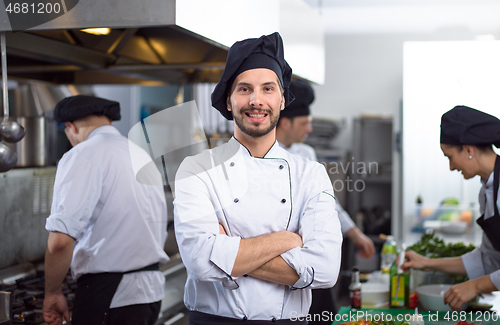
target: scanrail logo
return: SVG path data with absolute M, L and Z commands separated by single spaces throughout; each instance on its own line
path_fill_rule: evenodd
M 4 0 L 5 8 L 9 21 L 11 27 L 13 31 L 20 31 L 29 29 L 42 24 L 46 23 L 67 13 L 71 10 L 78 4 L 79 0 Z

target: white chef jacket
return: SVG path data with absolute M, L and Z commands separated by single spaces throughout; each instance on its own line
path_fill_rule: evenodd
M 307 158 L 312 161 L 318 161 L 317 156 L 313 147 L 307 144 L 303 143 L 294 143 L 289 147 L 287 147 L 281 143 L 279 143 L 281 147 L 291 153 Z M 342 234 L 344 234 L 354 227 L 355 225 L 353 221 L 349 215 L 337 201 L 336 203 L 336 208 L 341 227 Z
M 483 232 L 481 245 L 472 251 L 463 255 L 462 260 L 469 278 L 474 279 L 489 274 L 492 282 L 498 290 L 500 287 L 500 252 L 495 249 L 488 238 Z M 485 182 L 481 179 L 482 185 L 479 195 L 480 213 L 483 214 L 485 219 L 492 217 L 494 214 L 494 194 L 493 183 L 494 173 L 491 174 L 487 181 Z M 500 191 L 499 189 L 498 199 L 495 203 L 500 210 Z
M 75 279 L 86 273 L 119 272 L 134 270 L 159 262 L 166 263 L 168 258 L 163 249 L 167 234 L 166 229 L 167 216 L 165 195 L 161 185 L 145 185 L 136 181 L 129 153 L 129 141 L 112 126 L 101 126 L 92 131 L 86 140 L 78 144 L 66 153 L 59 162 L 56 174 L 51 214 L 46 221 L 46 229 L 67 234 L 76 239 L 71 267 Z M 110 306 L 114 308 L 134 304 L 155 302 L 162 300 L 164 293 L 164 277 L 160 271 L 143 271 L 124 275 Z M 137 146 L 133 154 L 143 154 L 145 159 L 150 156 Z M 153 176 L 162 178 L 157 169 L 158 174 Z
M 221 316 L 253 320 L 289 319 L 300 314 L 307 315 L 311 301 L 310 288 L 328 288 L 335 284 L 340 269 L 342 236 L 335 206 L 332 186 L 323 166 L 299 156 L 290 154 L 281 148 L 276 141 L 264 158 L 252 157 L 249 151 L 233 137 L 228 143 L 184 160 L 176 174 L 174 207 L 175 231 L 180 253 L 188 273 L 184 301 L 188 309 Z M 248 238 L 283 230 L 288 230 L 301 234 L 304 248 L 297 247 L 282 254 L 282 258 L 296 271 L 300 278 L 292 287 L 269 282 L 248 276 L 234 277 L 230 276 L 238 251 L 240 238 Z M 223 224 L 229 236 L 219 234 L 219 223 Z

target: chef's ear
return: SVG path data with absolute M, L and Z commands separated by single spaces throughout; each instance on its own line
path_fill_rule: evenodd
M 75 134 L 78 133 L 78 129 L 74 123 L 68 121 L 64 123 L 66 127 L 71 129 Z
M 280 110 L 283 110 L 285 107 L 285 97 L 286 96 L 282 95 L 281 106 Z
M 463 145 L 463 147 L 469 157 L 475 156 L 474 155 L 475 147 L 471 145 Z
M 231 108 L 230 97 L 228 94 L 226 103 L 227 105 L 227 110 L 230 111 L 231 111 Z
M 291 119 L 287 117 L 281 117 L 278 122 L 280 125 L 284 130 L 289 130 L 291 126 Z

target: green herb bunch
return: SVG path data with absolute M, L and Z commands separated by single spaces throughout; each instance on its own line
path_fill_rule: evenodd
M 421 255 L 431 258 L 458 257 L 464 254 L 473 250 L 475 246 L 471 244 L 467 245 L 461 242 L 457 243 L 453 243 L 445 244 L 443 240 L 436 236 L 435 236 L 434 232 L 430 231 L 425 233 L 424 233 L 419 241 L 413 245 L 408 247 L 407 251 L 411 250 Z M 463 275 L 450 275 L 454 283 L 460 283 L 468 280 L 468 277 Z

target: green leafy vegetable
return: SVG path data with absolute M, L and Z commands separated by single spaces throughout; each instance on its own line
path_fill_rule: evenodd
M 445 244 L 443 240 L 439 238 L 432 232 L 424 233 L 419 241 L 413 245 L 407 248 L 407 251 L 411 250 L 421 255 L 431 258 L 458 257 L 464 254 L 473 250 L 475 246 L 471 244 L 467 245 L 461 242 L 457 243 L 453 243 Z M 461 275 L 450 275 L 454 283 L 460 283 L 468 280 L 467 276 Z

